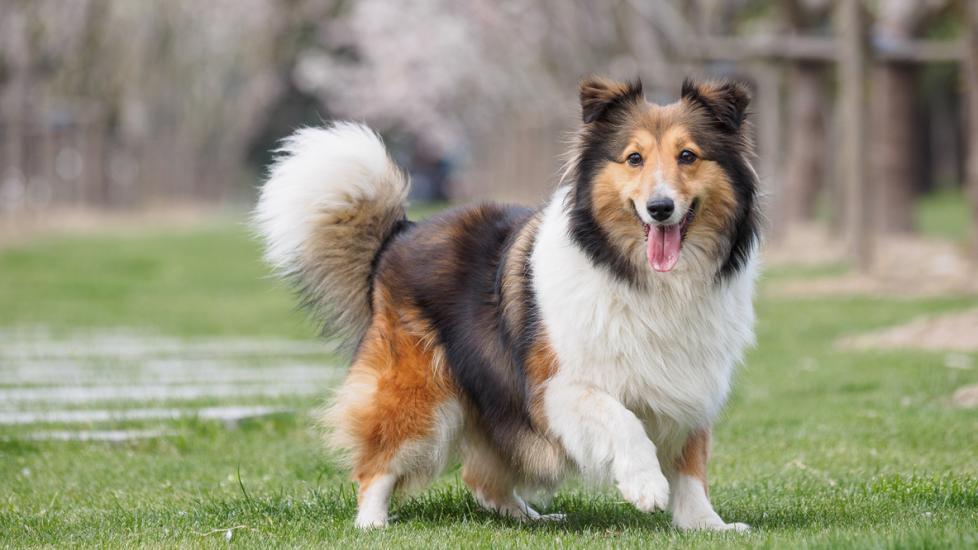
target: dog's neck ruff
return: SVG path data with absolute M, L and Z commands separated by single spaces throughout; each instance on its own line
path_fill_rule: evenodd
M 635 285 L 615 277 L 605 266 L 594 263 L 572 238 L 568 224 L 572 223 L 564 205 L 566 190 L 561 189 L 545 209 L 531 259 L 534 289 L 543 327 L 561 364 L 556 376 L 590 384 L 614 396 L 634 410 L 650 411 L 665 431 L 680 431 L 710 424 L 726 400 L 732 368 L 742 359 L 744 350 L 753 343 L 753 287 L 756 262 L 753 258 L 729 280 L 716 281 L 717 262 L 706 257 L 709 250 L 687 248 L 676 268 L 667 273 L 657 273 L 646 264 L 642 277 L 648 284 Z

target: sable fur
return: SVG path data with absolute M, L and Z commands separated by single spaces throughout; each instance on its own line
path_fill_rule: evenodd
M 288 140 L 261 194 L 255 216 L 271 263 L 298 285 L 326 323 L 343 325 L 344 335 L 357 343 L 350 373 L 324 417 L 333 445 L 347 451 L 360 488 L 357 526 L 385 526 L 392 491 L 423 486 L 443 468 L 456 448 L 461 451 L 463 479 L 483 506 L 524 519 L 544 519 L 524 499 L 536 490 L 551 491 L 572 471 L 616 484 L 624 497 L 642 510 L 669 509 L 678 528 L 745 529 L 745 525 L 723 522 L 709 504 L 705 474 L 710 428 L 726 398 L 733 368 L 753 339 L 752 297 L 758 235 L 756 193 L 746 109 L 750 94 L 735 83 L 684 83 L 679 102 L 665 106 L 650 105 L 643 99 L 641 83 L 622 83 L 595 77 L 580 83 L 581 120 L 564 183 L 542 209 L 486 204 L 452 210 L 417 225 L 404 220 L 407 181 L 369 128 L 348 123 L 301 131 Z M 653 273 L 645 256 L 642 210 L 647 198 L 666 189 L 689 216 L 675 272 Z M 696 163 L 681 166 L 676 159 L 681 149 L 696 149 Z M 641 151 L 644 165 L 632 166 L 625 161 L 630 151 Z

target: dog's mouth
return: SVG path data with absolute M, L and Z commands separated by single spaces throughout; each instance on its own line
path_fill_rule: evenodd
M 657 224 L 643 224 L 646 237 L 646 247 L 647 257 L 650 265 L 656 272 L 667 272 L 673 269 L 679 260 L 681 249 L 689 227 L 695 217 L 698 205 L 698 199 L 694 199 L 682 220 L 678 223 L 669 225 Z

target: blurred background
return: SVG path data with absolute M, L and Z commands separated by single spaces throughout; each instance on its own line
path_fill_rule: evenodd
M 758 344 L 739 371 L 729 405 L 716 428 L 711 492 L 723 517 L 752 524 L 773 547 L 974 547 L 978 485 L 978 148 L 978 0 L 413 0 L 0 0 L 0 540 L 14 546 L 196 546 L 242 539 L 256 547 L 397 545 L 430 547 L 480 545 L 553 547 L 565 541 L 613 547 L 719 543 L 712 538 L 676 538 L 665 516 L 636 514 L 615 495 L 580 494 L 573 484 L 558 496 L 553 509 L 569 512 L 567 528 L 527 529 L 480 513 L 452 469 L 425 498 L 399 506 L 399 528 L 383 539 L 351 531 L 355 498 L 344 469 L 321 445 L 310 415 L 345 375 L 349 359 L 334 352 L 284 284 L 272 277 L 246 219 L 277 142 L 297 128 L 337 118 L 363 120 L 380 131 L 413 180 L 411 218 L 480 199 L 541 202 L 555 186 L 567 137 L 578 124 L 577 82 L 588 73 L 643 80 L 648 100 L 674 102 L 683 77 L 742 79 L 754 92 L 751 114 L 766 220 L 765 268 L 756 298 Z
M 120 0 L 5 0 L 0 6 L 0 216 L 7 234 L 81 218 L 95 224 L 99 216 L 81 216 L 79 210 L 117 215 L 121 212 L 187 213 L 230 204 L 247 207 L 278 140 L 297 127 L 335 118 L 363 119 L 384 134 L 400 162 L 412 172 L 414 201 L 476 199 L 541 200 L 553 186 L 565 137 L 577 125 L 576 82 L 589 72 L 643 80 L 650 100 L 673 101 L 683 76 L 739 78 L 755 89 L 753 116 L 772 243 L 792 234 L 791 227 L 820 222 L 843 240 L 849 258 L 870 267 L 879 237 L 917 232 L 914 204 L 936 192 L 947 202 L 964 202 L 966 186 L 978 187 L 978 128 L 976 77 L 976 26 L 973 2 L 962 0 L 886 0 L 832 2 L 828 0 L 625 0 L 603 3 L 556 0 L 426 0 L 394 6 L 384 0 L 234 0 L 139 2 Z

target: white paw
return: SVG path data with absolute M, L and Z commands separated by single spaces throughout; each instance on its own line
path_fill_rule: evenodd
M 665 510 L 668 504 L 669 496 L 669 482 L 660 470 L 650 470 L 631 476 L 619 481 L 617 485 L 624 499 L 631 503 L 639 510 L 645 512 L 652 512 L 656 510 Z
M 745 533 L 750 531 L 750 526 L 744 523 L 725 523 L 721 522 L 713 524 L 708 524 L 698 528 L 698 529 L 717 531 L 731 531 L 741 533 Z
M 355 526 L 360 529 L 364 530 L 382 528 L 386 527 L 388 523 L 386 515 L 366 513 L 360 512 L 355 519 Z
M 718 518 L 714 521 L 708 521 L 689 523 L 676 523 L 676 527 L 682 530 L 697 530 L 720 531 L 731 531 L 739 533 L 746 533 L 750 531 L 750 527 L 748 524 L 736 522 L 734 523 L 725 523 Z

